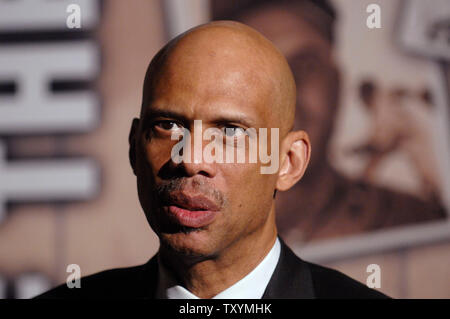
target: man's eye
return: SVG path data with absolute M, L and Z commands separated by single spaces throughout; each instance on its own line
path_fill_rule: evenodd
M 177 123 L 173 121 L 159 121 L 154 124 L 154 126 L 164 130 L 176 130 L 181 128 L 181 126 Z
M 226 137 L 239 137 L 245 134 L 245 130 L 243 128 L 239 127 L 238 127 L 230 126 L 232 127 L 227 127 L 223 128 L 223 130 L 225 134 Z

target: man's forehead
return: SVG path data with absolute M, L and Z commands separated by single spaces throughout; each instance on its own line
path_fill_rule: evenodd
M 208 84 L 204 82 L 204 85 L 198 85 L 192 84 L 191 86 L 175 85 L 163 89 L 154 93 L 153 97 L 143 111 L 144 116 L 162 116 L 170 118 L 177 118 L 188 121 L 198 120 L 202 120 L 206 122 L 231 122 L 240 123 L 249 127 L 257 127 L 267 125 L 269 118 L 271 102 L 269 96 L 265 98 L 248 88 L 229 88 L 228 90 L 220 85 L 214 84 L 207 88 Z M 218 80 L 210 79 L 210 82 Z
M 161 72 L 159 77 L 155 80 L 154 93 L 156 97 L 175 98 L 181 97 L 202 100 L 206 100 L 218 98 L 233 100 L 242 104 L 246 102 L 251 104 L 255 100 L 263 98 L 268 99 L 270 95 L 275 94 L 274 89 L 276 87 L 275 78 L 276 76 L 250 63 L 241 63 L 241 60 L 214 58 L 209 59 L 200 57 L 196 62 L 184 61 L 177 60 L 173 65 L 167 66 L 167 70 Z
M 213 61 L 203 61 L 204 63 L 184 65 L 178 60 L 158 77 L 152 90 L 151 98 L 147 107 L 157 109 L 165 109 L 183 113 L 188 117 L 210 117 L 217 114 L 223 115 L 227 112 L 231 114 L 241 113 L 254 118 L 264 117 L 268 112 L 268 108 L 272 107 L 276 102 L 277 91 L 271 76 L 265 72 L 258 71 L 248 65 L 232 63 L 233 61 L 219 60 Z

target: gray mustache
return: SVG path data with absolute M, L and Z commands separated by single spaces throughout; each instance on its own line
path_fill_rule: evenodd
M 171 193 L 178 191 L 184 191 L 188 193 L 193 194 L 202 195 L 207 197 L 216 203 L 219 207 L 223 207 L 227 201 L 225 195 L 220 191 L 216 189 L 209 183 L 202 179 L 190 179 L 181 177 L 168 180 L 165 180 L 155 187 L 155 193 L 162 202 L 170 202 L 171 198 L 172 198 Z

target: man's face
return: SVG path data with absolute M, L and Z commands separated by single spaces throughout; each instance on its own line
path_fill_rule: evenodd
M 202 51 L 194 47 L 186 47 L 171 55 L 151 90 L 150 99 L 143 108 L 142 115 L 136 133 L 136 169 L 139 199 L 149 222 L 164 246 L 187 255 L 212 257 L 238 240 L 252 233 L 260 231 L 273 221 L 269 216 L 272 206 L 274 186 L 277 174 L 267 175 L 260 173 L 261 163 L 248 163 L 248 153 L 245 163 L 208 163 L 204 161 L 176 164 L 171 158 L 171 150 L 178 141 L 170 138 L 174 130 L 189 129 L 193 138 L 194 120 L 202 120 L 203 130 L 213 127 L 220 129 L 234 128 L 236 135 L 222 136 L 223 144 L 236 148 L 237 139 L 245 137 L 248 152 L 248 137 L 241 135 L 241 129 L 252 127 L 257 130 L 261 127 L 269 128 L 275 126 L 272 112 L 266 107 L 274 101 L 269 82 L 254 72 L 254 65 L 242 62 L 238 54 L 231 52 Z M 200 217 L 184 214 L 179 208 L 193 211 L 202 210 L 211 213 L 199 213 Z M 203 141 L 203 148 L 210 142 Z M 210 43 L 215 38 L 207 38 Z
M 326 146 L 331 135 L 338 102 L 338 73 L 333 61 L 331 44 L 301 17 L 291 10 L 276 6 L 270 6 L 247 14 L 242 18 L 243 22 L 259 31 L 275 44 L 286 57 L 294 75 L 297 87 L 297 103 L 294 129 L 299 129 L 307 131 L 313 148 L 310 171 L 314 171 L 315 163 L 322 161 L 326 158 Z

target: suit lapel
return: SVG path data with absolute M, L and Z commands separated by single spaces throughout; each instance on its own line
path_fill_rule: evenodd
M 289 247 L 279 238 L 281 245 L 280 259 L 262 298 L 263 299 L 310 299 L 315 298 L 312 279 L 310 270 L 306 262 L 305 262 L 295 255 Z
M 158 278 L 159 274 L 157 258 L 158 254 L 156 254 L 144 265 L 140 281 L 141 281 L 138 285 L 143 288 L 142 293 L 142 298 L 148 299 L 152 299 L 156 298 L 156 293 L 158 282 Z

